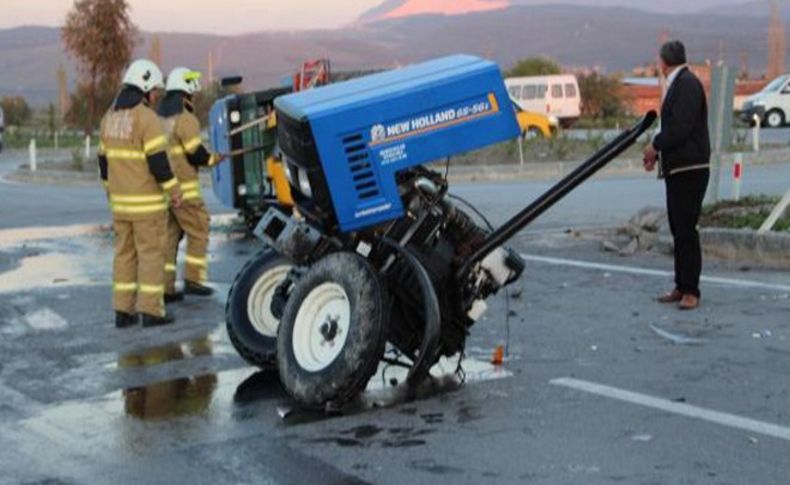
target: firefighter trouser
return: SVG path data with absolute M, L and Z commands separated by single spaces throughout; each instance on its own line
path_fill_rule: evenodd
M 210 217 L 202 201 L 185 201 L 179 208 L 171 207 L 170 212 L 166 247 L 165 282 L 166 292 L 170 294 L 175 293 L 176 267 L 178 248 L 181 239 L 186 233 L 187 245 L 186 250 L 184 279 L 193 283 L 206 284 L 207 280 L 208 261 L 207 256 Z
M 122 220 L 114 219 L 114 265 L 113 306 L 115 310 L 131 314 L 137 312 L 157 316 L 165 316 L 163 297 L 164 293 L 164 249 L 166 233 L 167 216 L 164 212 L 139 220 Z

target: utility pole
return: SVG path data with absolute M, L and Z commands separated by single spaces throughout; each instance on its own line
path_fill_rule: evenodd
M 68 90 L 67 74 L 63 64 L 60 64 L 57 72 L 58 94 L 58 126 L 62 126 L 64 118 L 70 107 L 70 100 Z
M 213 53 L 210 49 L 208 53 L 207 64 L 207 73 L 208 85 L 213 85 L 214 81 L 214 68 Z
M 162 49 L 161 42 L 160 38 L 158 34 L 153 34 L 151 39 L 151 43 L 149 49 L 149 59 L 161 68 L 162 64 Z
M 771 5 L 771 13 L 768 34 L 768 64 L 766 74 L 768 80 L 773 79 L 784 73 L 785 67 L 785 58 L 786 40 L 785 27 L 780 14 L 777 2 L 775 0 Z

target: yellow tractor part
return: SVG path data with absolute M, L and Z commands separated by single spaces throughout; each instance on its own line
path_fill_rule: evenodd
M 284 166 L 281 160 L 272 156 L 267 159 L 267 173 L 274 187 L 277 201 L 284 206 L 292 207 L 294 204 L 289 183 L 287 179 Z

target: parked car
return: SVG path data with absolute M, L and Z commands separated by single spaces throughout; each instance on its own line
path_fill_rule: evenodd
M 752 124 L 756 115 L 762 125 L 774 128 L 782 127 L 787 123 L 790 118 L 790 74 L 786 74 L 776 78 L 766 85 L 762 90 L 746 99 L 740 114 L 741 119 L 746 122 Z
M 511 96 L 520 107 L 524 110 L 556 117 L 563 127 L 568 127 L 580 117 L 582 101 L 577 79 L 574 75 L 551 75 L 511 78 L 506 79 L 505 83 Z
M 551 138 L 559 127 L 559 121 L 555 117 L 529 111 L 522 109 L 516 101 L 511 98 L 512 103 L 521 132 L 522 136 L 527 139 L 544 138 Z

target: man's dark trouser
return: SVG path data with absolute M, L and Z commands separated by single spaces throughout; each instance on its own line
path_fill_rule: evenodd
M 674 262 L 676 287 L 682 294 L 690 294 L 700 297 L 699 283 L 702 266 L 702 258 L 700 241 L 697 226 L 709 179 L 710 173 L 708 169 L 703 169 L 677 173 L 666 178 L 666 189 L 668 216 L 670 228 L 674 241 Z

